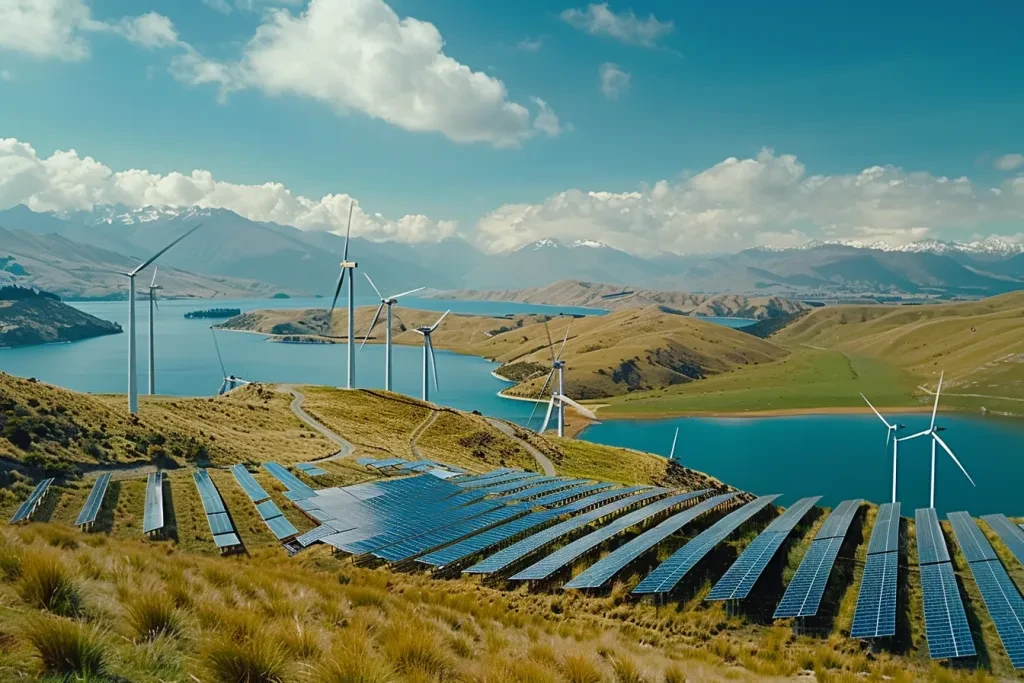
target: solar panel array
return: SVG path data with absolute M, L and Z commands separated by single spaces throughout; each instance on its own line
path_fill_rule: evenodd
M 638 586 L 633 590 L 633 594 L 657 594 L 670 592 L 688 572 L 716 546 L 743 524 L 774 501 L 779 495 L 768 495 L 759 497 L 727 515 L 686 544 L 642 580 Z
M 570 487 L 591 483 L 589 480 L 577 479 L 556 478 L 552 480 L 537 483 L 533 483 L 528 487 L 509 494 L 500 495 L 497 499 L 506 502 L 510 502 L 524 500 L 530 500 L 537 497 L 554 492 L 557 492 Z
M 1015 669 L 1024 668 L 1024 601 L 991 545 L 975 521 L 965 512 L 955 512 L 948 515 L 957 541 L 966 559 L 1005 650 Z
M 976 651 L 948 552 L 934 508 L 920 508 L 915 513 L 919 563 L 924 605 L 926 638 L 928 643 L 929 654 L 932 659 L 946 659 L 976 655 Z
M 752 541 L 712 589 L 706 599 L 711 600 L 721 600 L 742 599 L 748 596 L 754 585 L 778 550 L 796 525 L 819 500 L 821 496 L 800 499 L 778 517 L 758 536 Z
M 896 615 L 899 549 L 900 507 L 899 502 L 880 505 L 875 519 L 860 587 L 851 632 L 851 637 L 863 639 L 894 636 L 896 629 Z
M 263 468 L 282 483 L 288 490 L 284 493 L 285 497 L 292 501 L 298 500 L 315 496 L 315 491 L 289 472 L 284 467 L 277 463 L 271 462 L 263 463 Z
M 104 473 L 98 477 L 85 502 L 75 522 L 75 526 L 82 526 L 92 524 L 98 515 L 111 478 L 111 473 Z
M 611 483 L 601 483 L 585 484 L 561 490 L 539 497 L 531 499 L 531 504 L 539 506 L 556 506 L 565 502 L 582 497 L 595 492 L 611 488 Z
M 159 471 L 148 474 L 143 524 L 143 533 L 147 534 L 162 529 L 164 525 L 163 484 L 164 473 Z
M 237 464 L 230 467 L 230 470 L 238 483 L 252 501 L 256 503 L 270 497 L 255 479 L 246 469 L 244 465 Z
M 834 509 L 820 529 L 788 586 L 774 614 L 775 618 L 812 616 L 817 614 L 829 577 L 850 525 L 862 502 L 859 498 L 842 502 Z
M 377 557 L 392 562 L 405 561 L 434 549 L 453 543 L 488 528 L 522 515 L 528 511 L 530 507 L 523 505 L 514 505 L 497 508 L 472 517 L 455 524 L 437 529 L 428 533 L 405 540 L 372 553 Z
M 283 540 L 297 535 L 298 531 L 295 527 L 288 519 L 284 517 L 282 512 L 272 500 L 267 500 L 256 505 L 257 510 L 261 517 L 268 527 L 278 540 Z
M 568 544 L 511 577 L 511 580 L 538 580 L 546 578 L 595 547 L 634 526 L 640 524 L 661 513 L 705 495 L 710 489 L 677 494 L 652 503 L 616 519 L 608 524 Z
M 328 473 L 324 470 L 311 463 L 299 463 L 294 466 L 308 476 L 313 477 L 323 476 Z
M 1024 531 L 1019 526 L 1014 524 L 1004 514 L 985 515 L 981 518 L 997 533 L 1001 540 L 1016 558 L 1020 562 L 1024 565 Z
M 709 511 L 734 499 L 736 493 L 727 493 L 712 497 L 673 515 L 656 526 L 628 542 L 594 564 L 566 584 L 563 588 L 599 588 L 629 564 L 693 520 Z
M 39 482 L 30 495 L 18 508 L 10 521 L 11 524 L 30 519 L 36 508 L 39 503 L 45 495 L 54 480 L 52 477 Z
M 238 537 L 218 491 L 214 483 L 205 469 L 198 469 L 193 474 L 194 480 L 198 489 L 215 544 L 220 548 L 228 548 L 242 545 Z

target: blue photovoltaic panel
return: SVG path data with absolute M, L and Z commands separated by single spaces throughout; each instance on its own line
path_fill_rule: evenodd
M 499 476 L 518 471 L 513 469 L 503 467 L 483 474 L 475 474 L 471 475 L 467 474 L 461 475 L 454 479 L 452 483 L 460 485 Z
M 149 533 L 161 529 L 164 525 L 163 490 L 163 472 L 153 472 L 148 475 L 143 525 L 143 533 Z
M 214 541 L 218 548 L 232 547 L 242 545 L 238 537 L 235 533 L 231 532 L 232 533 L 226 533 L 214 536 Z
M 243 464 L 232 465 L 230 469 L 236 480 L 241 487 L 253 502 L 258 502 L 269 497 L 267 493 L 245 468 Z
M 194 472 L 194 480 L 201 497 L 201 501 L 207 515 L 225 512 L 225 507 L 218 491 L 209 476 L 208 472 L 204 468 Z
M 30 495 L 28 499 L 21 504 L 10 521 L 12 524 L 29 518 L 34 511 L 35 507 L 47 491 L 53 481 L 53 477 L 42 481 L 37 485 Z
M 898 550 L 869 554 L 865 566 L 859 591 L 850 637 L 864 639 L 893 636 L 896 630 L 897 587 L 898 577 Z
M 712 589 L 706 599 L 711 600 L 719 600 L 742 599 L 748 596 L 754 585 L 785 540 L 799 521 L 821 497 L 820 496 L 800 499 L 778 517 L 757 537 L 748 546 Z
M 699 516 L 735 498 L 736 493 L 725 493 L 705 500 L 670 517 L 654 527 L 623 545 L 590 567 L 566 584 L 563 588 L 599 588 L 630 563 Z
M 281 511 L 275 503 L 271 500 L 267 500 L 256 505 L 256 507 L 263 520 L 268 520 L 282 515 Z
M 227 533 L 234 531 L 234 529 L 227 512 L 208 515 L 208 521 L 212 534 L 216 536 L 217 535 Z
M 922 508 L 915 511 L 916 534 L 919 564 L 927 564 L 939 562 L 949 562 L 950 558 L 934 508 Z
M 511 580 L 538 580 L 543 579 L 569 564 L 580 556 L 626 530 L 672 508 L 706 494 L 710 489 L 689 492 L 662 499 L 616 519 L 604 526 L 566 545 L 511 577 Z
M 300 467 L 299 469 L 305 474 L 310 477 L 317 477 L 326 475 L 328 473 L 326 471 L 318 467 L 314 466 L 310 466 L 308 467 Z
M 896 551 L 899 545 L 900 511 L 900 503 L 890 503 L 881 505 L 876 516 L 868 549 L 868 554 Z
M 411 520 L 406 525 L 391 524 L 387 530 L 382 533 L 348 544 L 342 549 L 353 554 L 360 554 L 377 551 L 399 542 L 425 534 L 440 528 L 456 524 L 480 514 L 502 507 L 501 503 L 485 500 L 442 513 L 436 513 L 428 517 L 422 517 L 417 520 Z
M 280 540 L 294 536 L 298 534 L 298 530 L 294 526 L 286 517 L 280 516 L 265 520 L 267 525 L 278 540 Z
M 1007 654 L 1016 670 L 1024 667 L 1024 603 L 1015 585 L 1010 578 L 1002 564 L 997 559 L 970 563 L 970 568 Z
M 436 567 L 443 567 L 490 548 L 518 535 L 527 532 L 543 525 L 557 518 L 558 513 L 546 510 L 528 514 L 522 517 L 481 532 L 463 540 L 419 558 L 418 562 Z
M 389 459 L 377 460 L 376 462 L 368 464 L 369 466 L 379 470 L 404 464 L 406 461 L 400 458 L 391 458 Z
M 377 557 L 392 562 L 404 561 L 431 550 L 453 543 L 478 532 L 506 521 L 527 511 L 528 506 L 507 506 L 493 510 L 456 524 L 394 544 L 373 553 Z
M 1020 562 L 1024 565 L 1024 530 L 1014 524 L 1004 514 L 985 515 L 982 518 L 998 535 L 1002 541 L 1016 558 Z
M 538 477 L 537 473 L 529 472 L 512 472 L 501 475 L 468 481 L 460 479 L 453 482 L 459 486 L 465 488 L 482 488 L 495 486 L 506 483 L 527 479 L 532 479 Z
M 778 495 L 762 496 L 727 515 L 693 539 L 661 564 L 634 589 L 633 594 L 646 594 L 665 593 L 671 591 L 686 574 L 718 544 L 756 514 L 773 502 L 779 496 Z
M 99 476 L 91 490 L 75 522 L 75 526 L 80 526 L 92 523 L 94 522 L 102 505 L 103 500 L 111 477 L 111 473 L 106 473 Z
M 953 529 L 955 537 L 968 563 L 980 562 L 998 559 L 994 550 L 976 523 L 967 512 L 952 512 L 947 515 Z
M 498 572 L 562 537 L 597 520 L 631 506 L 647 503 L 652 499 L 663 495 L 663 491 L 658 490 L 632 496 L 607 504 L 538 532 L 488 557 L 482 561 L 466 569 L 463 573 L 479 573 L 488 574 Z
M 923 592 L 926 634 L 930 657 L 934 659 L 945 659 L 972 656 L 976 654 L 975 647 L 968 624 L 951 563 L 947 561 L 920 565 L 920 575 Z
M 534 486 L 558 480 L 558 478 L 553 476 L 543 477 L 534 476 L 531 477 L 478 488 L 489 495 L 501 495 L 507 493 L 517 492 L 521 490 L 530 488 Z
M 522 501 L 527 501 L 534 505 L 538 504 L 533 499 L 554 492 L 559 492 L 570 487 L 577 486 L 588 483 L 589 480 L 556 478 L 555 480 L 537 484 L 521 490 L 501 496 L 497 499 L 505 502 Z
M 667 493 L 666 489 L 654 489 L 642 486 L 633 486 L 602 491 L 571 502 L 559 508 L 557 512 L 565 514 L 573 514 L 577 512 L 585 511 L 605 503 L 632 496 L 636 494 L 657 491 L 662 494 Z
M 302 547 L 307 547 L 321 540 L 327 536 L 337 533 L 337 530 L 327 525 L 321 525 L 297 537 L 297 540 Z
M 276 478 L 294 495 L 300 495 L 304 498 L 310 497 L 314 494 L 313 490 L 278 463 L 270 462 L 263 464 L 263 468 Z
M 595 492 L 611 488 L 611 483 L 597 483 L 579 486 L 575 486 L 571 488 L 554 492 L 538 498 L 531 499 L 530 503 L 536 506 L 556 506 L 568 500 L 581 497 Z
M 845 536 L 852 521 L 859 508 L 862 503 L 862 499 L 846 500 L 841 503 L 834 509 L 820 529 L 815 538 L 816 541 L 831 538 Z

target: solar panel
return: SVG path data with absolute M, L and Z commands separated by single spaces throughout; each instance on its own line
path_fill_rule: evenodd
M 81 526 L 93 523 L 97 517 L 111 477 L 111 473 L 104 473 L 98 477 L 87 498 L 75 522 L 75 526 Z
M 199 491 L 204 509 L 207 515 L 222 513 L 226 511 L 219 493 L 209 476 L 208 472 L 204 469 L 200 469 L 193 474 L 196 485 Z
M 976 523 L 967 512 L 952 512 L 947 515 L 953 529 L 955 537 L 968 563 L 981 562 L 998 559 L 994 550 Z
M 161 529 L 164 525 L 163 490 L 163 472 L 154 472 L 149 474 L 147 481 L 147 487 L 143 525 L 143 533 L 149 533 Z
M 368 466 L 379 470 L 404 464 L 406 461 L 401 458 L 391 458 L 389 459 L 378 460 Z
M 335 534 L 336 530 L 328 525 L 321 525 L 297 537 L 298 543 L 303 547 L 307 547 L 321 540 L 327 536 Z
M 377 557 L 392 562 L 404 561 L 426 552 L 457 541 L 482 530 L 521 515 L 528 510 L 527 506 L 505 506 L 446 527 L 407 540 L 387 547 L 373 553 Z
M 460 486 L 466 483 L 468 483 L 519 471 L 514 469 L 502 467 L 482 474 L 464 475 L 459 476 L 455 482 Z
M 664 494 L 667 490 L 658 488 L 652 489 L 649 487 L 636 486 L 614 489 L 590 495 L 565 505 L 558 511 L 570 514 L 577 512 L 584 511 L 604 503 L 635 495 L 641 492 L 655 491 Z
M 645 504 L 654 498 L 664 495 L 662 491 L 653 491 L 643 494 L 632 496 L 603 505 L 595 509 L 540 531 L 490 556 L 478 563 L 464 570 L 463 573 L 477 573 L 488 574 L 498 572 L 536 551 L 586 525 L 614 513 L 635 505 Z
M 554 480 L 537 484 L 513 493 L 507 494 L 499 497 L 498 500 L 509 502 L 523 500 L 536 504 L 532 499 L 554 492 L 558 492 L 571 487 L 586 484 L 589 480 L 577 479 L 570 479 L 558 478 Z
M 519 518 L 481 532 L 463 540 L 418 558 L 420 563 L 436 567 L 443 567 L 489 549 L 511 538 L 539 527 L 557 518 L 558 513 L 544 510 L 528 514 Z
M 893 636 L 896 630 L 896 619 L 898 568 L 899 552 L 895 550 L 868 555 L 861 581 L 850 637 L 863 639 Z
M 494 486 L 514 481 L 534 478 L 540 476 L 535 473 L 531 472 L 512 472 L 490 477 L 486 477 L 468 481 L 461 478 L 454 482 L 459 486 L 465 488 L 481 488 Z
M 922 508 L 916 510 L 915 516 L 918 556 L 919 564 L 927 564 L 939 562 L 949 562 L 950 558 L 934 508 Z
M 759 497 L 727 515 L 686 544 L 642 580 L 632 594 L 648 594 L 665 593 L 671 591 L 685 575 L 719 543 L 752 517 L 773 502 L 778 494 Z
M 748 546 L 712 589 L 706 599 L 711 600 L 719 600 L 742 599 L 748 596 L 755 583 L 797 523 L 822 497 L 817 496 L 798 500 L 776 519 L 757 537 Z
M 599 588 L 630 563 L 699 516 L 735 498 L 736 493 L 727 493 L 715 496 L 675 514 L 654 527 L 621 546 L 567 583 L 563 588 Z
M 231 532 L 232 533 L 226 533 L 214 536 L 214 541 L 218 548 L 224 548 L 242 545 L 238 537 L 235 533 Z
M 899 546 L 900 502 L 881 505 L 876 516 L 868 549 L 868 554 L 896 551 Z
M 647 520 L 663 512 L 708 493 L 710 488 L 676 495 L 654 502 L 614 520 L 605 526 L 590 533 L 566 545 L 511 577 L 511 580 L 538 580 L 546 578 L 595 547 L 630 528 Z
M 300 496 L 304 498 L 310 497 L 315 494 L 313 490 L 278 463 L 270 462 L 262 464 L 263 468 L 276 478 L 296 497 Z
M 237 482 L 254 503 L 270 497 L 266 492 L 254 478 L 245 468 L 243 464 L 232 465 L 230 469 Z
M 1014 524 L 1003 514 L 985 515 L 982 518 L 997 534 L 1010 551 L 1020 563 L 1024 564 L 1024 532 L 1021 528 Z
M 234 529 L 229 516 L 226 512 L 208 515 L 208 521 L 212 534 L 215 535 L 232 532 Z
M 935 659 L 946 659 L 976 655 L 975 647 L 966 617 L 951 563 L 945 560 L 944 562 L 920 565 L 920 575 L 923 592 L 926 636 L 930 658 Z
M 274 501 L 270 500 L 267 500 L 256 505 L 257 510 L 263 520 L 268 520 L 282 515 L 282 513 Z
M 860 499 L 842 501 L 831 513 L 822 526 L 800 564 L 774 614 L 775 618 L 816 616 L 833 567 L 850 525 L 862 502 Z
M 997 560 L 971 562 L 970 568 L 1007 654 L 1016 670 L 1024 667 L 1024 603 L 1015 585 L 1010 578 L 1002 564 Z
M 489 495 L 498 495 L 515 492 L 541 484 L 556 481 L 558 477 L 541 477 L 536 476 L 528 478 L 524 478 L 499 484 L 480 487 L 478 488 Z
M 353 554 L 371 553 L 407 539 L 416 537 L 444 527 L 456 524 L 480 514 L 502 507 L 501 503 L 486 500 L 449 511 L 442 511 L 415 521 L 410 525 L 402 525 L 390 524 L 385 532 L 354 542 L 342 549 Z
M 280 540 L 294 536 L 298 534 L 298 530 L 288 519 L 280 515 L 279 516 L 265 520 L 267 525 L 278 540 Z
M 30 495 L 19 507 L 9 522 L 13 524 L 30 518 L 40 500 L 41 500 L 54 480 L 52 477 L 39 482 Z
M 323 476 L 327 474 L 325 470 L 309 463 L 303 463 L 295 466 L 301 471 L 308 476 L 313 477 Z
M 554 492 L 531 500 L 531 504 L 538 506 L 556 506 L 566 501 L 580 497 L 595 492 L 611 488 L 612 484 L 603 482 L 598 483 L 582 485 Z

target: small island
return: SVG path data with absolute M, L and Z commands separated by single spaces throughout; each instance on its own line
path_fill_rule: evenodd
M 12 285 L 0 287 L 0 348 L 5 348 L 74 341 L 110 334 L 122 333 L 121 325 L 92 316 L 62 302 L 58 296 L 49 292 Z
M 241 314 L 241 309 L 237 308 L 213 308 L 209 309 L 185 312 L 184 317 L 187 319 L 225 319 L 234 317 Z

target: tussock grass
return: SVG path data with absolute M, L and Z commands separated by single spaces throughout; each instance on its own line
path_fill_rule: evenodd
M 211 680 L 226 683 L 279 683 L 284 681 L 290 670 L 288 657 L 284 648 L 270 637 L 262 636 L 240 639 L 222 635 L 215 638 L 204 649 L 202 657 L 205 668 Z
M 52 612 L 57 615 L 70 617 L 79 615 L 83 608 L 83 597 L 81 587 L 61 561 L 60 556 L 55 553 L 44 551 L 33 551 L 25 554 L 22 558 L 19 585 L 19 593 L 24 601 L 34 607 Z
M 96 628 L 80 622 L 58 617 L 36 615 L 26 620 L 23 627 L 23 634 L 33 647 L 42 664 L 44 673 L 65 676 L 74 676 L 86 680 L 106 673 L 107 649 L 102 636 Z
M 394 620 L 382 633 L 380 639 L 385 654 L 397 671 L 407 675 L 418 672 L 433 680 L 443 680 L 449 678 L 454 672 L 453 662 L 440 645 L 434 631 L 425 624 L 418 621 Z
M 126 618 L 128 624 L 137 638 L 145 640 L 151 640 L 161 635 L 170 636 L 178 635 L 181 630 L 180 620 L 174 603 L 168 596 L 155 590 L 151 590 L 138 594 L 125 604 Z

